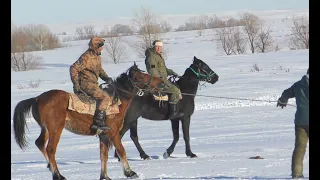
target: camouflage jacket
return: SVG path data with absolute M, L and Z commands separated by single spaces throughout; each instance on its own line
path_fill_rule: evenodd
M 98 77 L 105 81 L 107 80 L 108 76 L 104 70 L 102 69 L 101 60 L 101 56 L 97 55 L 95 51 L 91 49 L 88 49 L 87 51 L 82 54 L 76 62 L 71 65 L 70 69 L 70 73 L 71 79 L 74 85 L 80 87 L 81 83 L 91 82 L 92 83 L 98 84 Z

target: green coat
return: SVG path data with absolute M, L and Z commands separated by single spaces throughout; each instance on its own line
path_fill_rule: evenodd
M 297 108 L 295 115 L 295 124 L 298 125 L 304 125 L 309 126 L 309 78 L 305 75 L 304 75 L 301 80 L 300 80 L 296 82 L 289 88 L 283 91 L 283 92 L 279 100 L 284 103 L 287 103 L 289 98 L 296 98 L 296 102 Z
M 145 60 L 146 68 L 148 73 L 153 76 L 158 77 L 159 77 L 164 80 L 165 79 L 167 79 L 167 76 L 170 75 L 178 75 L 173 70 L 166 67 L 165 62 L 162 56 L 154 51 L 154 49 L 150 48 L 148 48 L 145 52 L 146 57 Z

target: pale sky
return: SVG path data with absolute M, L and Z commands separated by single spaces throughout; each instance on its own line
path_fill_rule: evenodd
M 155 0 L 76 0 L 11 0 L 11 14 L 12 22 L 17 25 L 28 24 L 48 24 L 66 22 L 78 22 L 107 19 L 114 19 L 124 17 L 132 17 L 135 11 L 137 11 L 141 6 L 146 5 L 150 6 L 153 12 L 160 14 L 169 14 L 173 15 L 182 14 L 190 14 L 213 13 L 220 11 L 249 10 L 266 10 L 289 9 L 309 9 L 309 0 Z

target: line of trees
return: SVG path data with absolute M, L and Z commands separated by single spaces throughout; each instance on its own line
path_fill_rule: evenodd
M 42 58 L 38 56 L 33 55 L 32 51 L 40 51 L 49 50 L 61 47 L 60 41 L 58 37 L 50 31 L 48 27 L 42 24 L 34 25 L 16 26 L 11 23 L 11 67 L 13 71 L 25 71 L 30 70 L 37 69 L 42 67 Z
M 266 24 L 264 20 L 253 14 L 247 12 L 240 15 L 239 19 L 228 17 L 223 20 L 216 16 L 212 16 L 202 15 L 189 18 L 184 24 L 173 30 L 171 25 L 166 21 L 160 20 L 158 15 L 153 12 L 149 6 L 142 6 L 134 15 L 132 19 L 132 25 L 127 25 L 117 24 L 109 29 L 105 28 L 98 33 L 95 30 L 94 26 L 89 25 L 76 28 L 76 36 L 71 39 L 65 39 L 65 41 L 72 40 L 85 40 L 97 35 L 106 39 L 105 47 L 107 58 L 106 62 L 119 63 L 123 62 L 126 55 L 126 46 L 133 48 L 139 57 L 144 57 L 144 51 L 152 46 L 152 42 L 156 39 L 161 39 L 164 33 L 171 31 L 183 31 L 196 30 L 199 36 L 203 36 L 203 30 L 208 29 L 213 29 L 214 33 L 214 41 L 217 45 L 217 49 L 227 55 L 243 54 L 249 51 L 252 53 L 262 53 L 280 50 L 272 35 L 273 31 L 270 25 Z M 56 35 L 50 32 L 49 28 L 43 25 L 30 25 L 17 27 L 12 24 L 12 28 L 11 37 L 12 69 L 18 71 L 39 68 L 35 64 L 41 64 L 41 58 L 33 56 L 30 52 L 47 50 L 56 48 L 61 46 L 59 39 Z M 291 33 L 288 45 L 290 49 L 309 49 L 309 19 L 305 17 L 293 18 L 293 24 L 291 28 Z M 168 55 L 169 49 L 163 49 L 163 55 L 165 59 Z M 133 35 L 135 36 L 136 40 L 132 41 L 124 37 Z M 33 62 L 35 63 L 25 63 L 27 62 Z

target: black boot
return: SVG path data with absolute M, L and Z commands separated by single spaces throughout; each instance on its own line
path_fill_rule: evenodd
M 93 124 L 91 125 L 91 129 L 98 130 L 99 130 L 98 134 L 102 133 L 101 132 L 109 130 L 110 128 L 106 126 L 105 122 L 106 120 L 106 112 L 101 110 L 96 110 L 93 118 Z
M 178 105 L 176 104 L 169 103 L 168 119 L 172 119 L 177 118 L 183 116 L 183 113 L 180 113 L 178 107 Z

